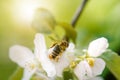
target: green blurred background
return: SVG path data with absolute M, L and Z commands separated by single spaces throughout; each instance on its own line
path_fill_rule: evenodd
M 23 45 L 28 47 L 31 49 L 35 48 L 34 47 L 33 41 L 35 32 L 31 27 L 31 18 L 27 17 L 26 18 L 27 14 L 21 14 L 25 12 L 23 11 L 30 12 L 27 10 L 32 8 L 31 7 L 26 8 L 28 4 L 32 5 L 32 1 L 37 4 L 37 6 L 45 8 L 49 10 L 54 16 L 57 21 L 70 23 L 74 13 L 81 2 L 81 0 L 0 0 L 0 80 L 8 80 L 9 77 L 14 71 L 17 67 L 17 65 L 10 60 L 8 55 L 10 46 L 17 44 Z M 78 33 L 77 40 L 77 47 L 84 48 L 88 45 L 89 41 L 102 36 L 106 37 L 109 41 L 111 49 L 118 53 L 120 53 L 120 32 L 119 34 L 120 28 L 120 0 L 88 0 L 88 2 L 76 26 L 76 30 Z M 113 76 L 110 80 L 115 80 Z M 108 80 L 108 79 L 106 76 L 106 80 Z M 111 76 L 109 73 L 108 76 Z M 22 6 L 27 5 L 24 7 Z

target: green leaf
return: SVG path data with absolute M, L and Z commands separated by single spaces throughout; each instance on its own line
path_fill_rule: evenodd
M 21 80 L 23 73 L 23 68 L 18 67 L 16 71 L 14 72 L 12 76 L 10 76 L 9 80 Z
M 43 33 L 47 33 L 47 34 L 51 33 L 54 29 L 56 25 L 56 22 L 51 12 L 46 9 L 42 8 L 38 8 L 35 13 L 33 19 L 32 23 L 32 27 L 38 32 Z
M 63 76 L 64 80 L 78 80 L 73 71 L 73 69 L 69 68 L 65 68 L 63 72 Z
M 71 39 L 72 39 L 74 43 L 75 43 L 77 35 L 76 31 L 75 30 L 72 26 L 73 25 L 71 25 L 67 23 L 58 23 L 58 25 L 64 29 L 66 33 L 66 36 Z
M 56 77 L 55 80 L 65 80 L 61 77 Z
M 107 50 L 107 51 L 99 57 L 103 58 L 106 63 L 107 68 L 109 69 L 118 80 L 120 80 L 120 56 L 118 55 L 116 55 L 118 54 L 110 50 Z

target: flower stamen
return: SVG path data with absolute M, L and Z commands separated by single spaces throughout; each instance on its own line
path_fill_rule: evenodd
M 95 60 L 92 58 L 86 58 L 88 63 L 92 68 L 94 65 Z
M 34 68 L 35 70 L 36 65 L 37 64 L 27 62 L 25 65 L 25 66 L 28 70 L 30 73 Z
M 77 64 L 74 60 L 72 63 L 71 61 L 70 68 L 75 68 Z

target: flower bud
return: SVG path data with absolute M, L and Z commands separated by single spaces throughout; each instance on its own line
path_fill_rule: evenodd
M 56 22 L 52 14 L 46 9 L 42 8 L 37 8 L 39 9 L 36 9 L 33 19 L 32 26 L 37 32 L 44 33 L 51 33 L 54 28 L 56 24 Z

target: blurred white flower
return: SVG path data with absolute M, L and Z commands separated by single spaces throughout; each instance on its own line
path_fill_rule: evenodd
M 11 47 L 9 53 L 10 59 L 16 63 L 23 68 L 24 68 L 24 72 L 23 79 L 21 80 L 30 80 L 31 76 L 34 74 L 37 69 L 37 60 L 36 62 L 35 57 L 33 53 L 31 52 L 33 51 L 31 51 L 27 48 L 23 46 L 17 45 L 15 45 Z
M 87 53 L 82 60 L 83 61 L 78 62 L 80 63 L 78 64 L 77 65 L 74 70 L 74 71 L 76 75 L 79 79 L 80 80 L 87 80 L 91 78 L 101 74 L 103 71 L 105 67 L 105 62 L 100 58 L 96 58 L 99 56 L 107 49 L 109 44 L 108 43 L 107 39 L 103 37 L 98 39 L 97 39 L 93 41 L 89 44 L 88 51 L 86 49 Z
M 43 43 L 45 43 L 44 38 L 45 37 L 41 34 L 36 34 L 35 41 L 34 39 L 35 46 L 35 50 L 34 55 L 31 50 L 23 46 L 17 45 L 12 46 L 9 51 L 9 55 L 10 59 L 16 63 L 23 68 L 24 68 L 24 70 L 23 79 L 21 80 L 30 80 L 30 79 L 34 73 L 36 73 L 38 69 L 39 71 L 40 67 L 40 62 L 38 61 L 41 61 L 41 65 L 44 70 L 46 71 L 48 76 L 51 77 L 55 76 L 56 74 L 56 72 L 54 64 L 47 58 L 46 51 L 46 45 Z M 37 39 L 38 37 L 39 35 L 39 39 Z M 49 70 L 48 68 L 49 66 Z
M 58 62 L 55 62 L 49 59 L 48 55 L 48 51 L 46 47 L 45 38 L 44 40 L 44 35 L 42 34 L 37 33 L 35 36 L 34 42 L 35 46 L 34 54 L 33 55 L 32 51 L 27 48 L 23 46 L 17 45 L 12 46 L 10 49 L 9 53 L 10 59 L 16 63 L 20 66 L 24 68 L 24 72 L 23 79 L 21 80 L 30 80 L 30 79 L 34 73 L 37 73 L 40 68 L 39 64 L 40 66 L 40 63 L 43 69 L 47 74 L 48 77 L 52 78 L 57 75 L 58 76 L 62 76 L 62 72 L 64 68 L 68 66 L 70 62 L 68 58 L 68 57 L 70 57 L 65 54 L 73 51 L 72 49 L 75 47 L 73 46 L 75 45 L 71 44 L 70 45 L 66 50 L 61 57 Z

